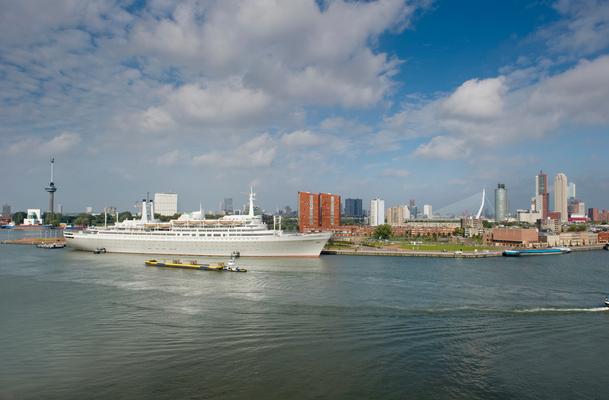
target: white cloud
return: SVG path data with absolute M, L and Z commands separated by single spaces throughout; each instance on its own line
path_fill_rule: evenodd
M 270 103 L 269 96 L 260 90 L 244 87 L 241 82 L 231 82 L 227 83 L 210 83 L 206 85 L 188 84 L 179 87 L 167 94 L 166 101 L 163 105 L 150 107 L 140 115 L 140 126 L 153 130 L 173 128 L 174 121 L 181 124 L 202 126 L 209 125 L 221 125 L 240 126 L 256 120 L 266 113 Z
M 137 121 L 143 131 L 159 131 L 168 129 L 175 125 L 175 123 L 170 114 L 161 108 L 159 107 L 150 107 L 145 111 L 139 114 L 139 118 L 137 118 Z
M 551 50 L 572 56 L 592 54 L 609 46 L 609 2 L 602 0 L 559 0 L 553 6 L 563 17 L 558 21 L 540 30 L 537 35 L 545 40 Z
M 299 130 L 291 133 L 285 134 L 281 136 L 281 143 L 289 147 L 312 147 L 321 145 L 323 142 L 323 138 L 319 135 L 315 134 L 308 130 Z
M 194 2 L 179 3 L 171 12 L 171 16 L 151 15 L 136 21 L 128 42 L 129 50 L 136 54 L 148 57 L 152 60 L 147 67 L 162 67 L 169 62 L 194 75 L 202 74 L 214 81 L 242 76 L 246 83 L 284 101 L 352 107 L 368 106 L 379 101 L 391 86 L 391 77 L 398 63 L 383 53 L 374 54 L 369 43 L 389 28 L 403 29 L 416 8 L 400 0 L 383 0 L 372 2 L 350 2 L 339 0 L 331 2 L 323 10 L 312 0 L 297 0 L 288 2 L 230 0 L 202 4 Z
M 603 124 L 609 122 L 609 56 L 603 56 L 591 61 L 582 61 L 570 69 L 539 81 L 511 90 L 502 77 L 468 81 L 447 96 L 432 101 L 420 107 L 409 107 L 388 120 L 392 130 L 401 133 L 406 137 L 413 137 L 412 131 L 419 132 L 419 136 L 433 136 L 429 141 L 420 145 L 415 151 L 416 156 L 450 159 L 466 158 L 473 148 L 496 148 L 512 142 L 540 137 L 556 131 L 565 124 Z
M 80 134 L 72 132 L 62 132 L 56 136 L 46 139 L 38 137 L 29 137 L 18 140 L 10 144 L 3 149 L 3 153 L 12 156 L 16 156 L 28 158 L 31 156 L 52 156 L 66 153 L 77 147 L 81 140 Z
M 437 158 L 450 160 L 467 157 L 471 152 L 465 139 L 461 138 L 446 136 L 435 136 L 428 142 L 421 145 L 415 150 L 414 155 L 429 158 Z
M 222 150 L 213 151 L 196 156 L 192 159 L 193 165 L 200 166 L 226 167 L 235 168 L 251 168 L 268 167 L 273 163 L 276 153 L 277 148 L 274 139 L 267 133 L 254 137 L 254 138 L 240 145 L 233 149 L 229 148 Z
M 453 116 L 459 118 L 490 118 L 498 116 L 501 112 L 503 107 L 503 97 L 507 89 L 504 84 L 505 78 L 501 77 L 481 80 L 477 79 L 469 80 L 465 82 L 453 93 L 441 102 L 440 107 L 443 112 L 448 116 Z
M 550 113 L 561 119 L 586 123 L 604 123 L 609 122 L 609 56 L 604 56 L 591 61 L 583 60 L 573 68 L 543 81 L 535 87 L 530 96 L 527 105 L 533 112 L 546 114 Z
M 160 155 L 156 159 L 157 164 L 165 166 L 171 166 L 176 164 L 182 160 L 189 159 L 188 155 L 178 150 L 173 150 Z
M 410 171 L 409 171 L 402 169 L 388 168 L 381 171 L 380 176 L 385 177 L 403 178 L 411 175 Z

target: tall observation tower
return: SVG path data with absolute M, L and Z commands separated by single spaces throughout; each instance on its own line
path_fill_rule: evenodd
M 53 181 L 54 177 L 54 158 L 52 158 L 50 162 L 51 164 L 51 177 L 49 185 L 45 188 L 45 192 L 46 190 L 49 194 L 49 212 L 54 215 L 54 195 L 57 190 L 57 188 L 54 183 Z

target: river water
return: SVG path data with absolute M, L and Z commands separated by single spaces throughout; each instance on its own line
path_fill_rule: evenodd
M 337 256 L 323 256 L 318 259 L 239 259 L 250 271 L 244 274 L 162 269 L 144 266 L 145 256 L 85 253 L 69 250 L 44 250 L 29 246 L 0 245 L 0 399 L 143 399 L 208 398 L 212 399 L 409 398 L 432 399 L 603 399 L 609 397 L 609 314 L 601 304 L 609 289 L 609 252 L 595 251 L 543 257 L 464 259 Z

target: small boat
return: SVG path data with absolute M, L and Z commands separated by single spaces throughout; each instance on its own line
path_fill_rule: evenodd
M 232 272 L 247 272 L 247 269 L 239 267 L 236 262 L 236 258 L 234 254 L 233 254 L 228 262 L 224 268 L 225 271 Z
M 104 248 L 97 248 L 94 250 L 94 254 L 102 254 L 106 253 L 106 249 Z
M 604 301 L 603 301 L 605 306 L 608 307 L 609 307 L 609 296 L 605 297 Z
M 183 261 L 179 260 L 163 261 L 153 259 L 145 261 L 145 266 L 150 266 L 170 268 L 195 269 L 196 270 L 221 271 L 225 268 L 224 263 L 210 264 L 200 264 L 195 260 Z
M 66 246 L 66 244 L 64 243 L 55 242 L 51 243 L 41 243 L 36 245 L 37 248 L 52 249 L 56 249 L 65 248 Z
M 571 249 L 567 247 L 551 247 L 553 248 L 535 249 L 516 249 L 504 250 L 502 254 L 507 257 L 527 256 L 534 255 L 547 255 L 566 254 L 571 252 Z

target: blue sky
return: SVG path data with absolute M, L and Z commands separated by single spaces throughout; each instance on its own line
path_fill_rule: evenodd
M 127 210 L 147 192 L 178 191 L 181 209 L 216 208 L 223 197 L 233 197 L 237 205 L 245 202 L 247 188 L 254 184 L 259 204 L 268 210 L 295 204 L 298 190 L 334 192 L 347 197 L 384 198 L 388 206 L 414 199 L 441 208 L 484 189 L 492 190 L 498 182 L 507 183 L 511 209 L 527 208 L 533 189 L 533 177 L 541 168 L 552 176 L 561 171 L 578 185 L 578 194 L 588 206 L 609 208 L 609 176 L 605 158 L 609 123 L 609 3 L 600 1 L 472 2 L 383 0 L 367 2 L 263 1 L 57 1 L 53 9 L 41 11 L 37 1 L 0 1 L 0 200 L 18 209 L 45 207 L 49 157 L 56 156 L 57 200 L 68 212 L 113 205 Z

